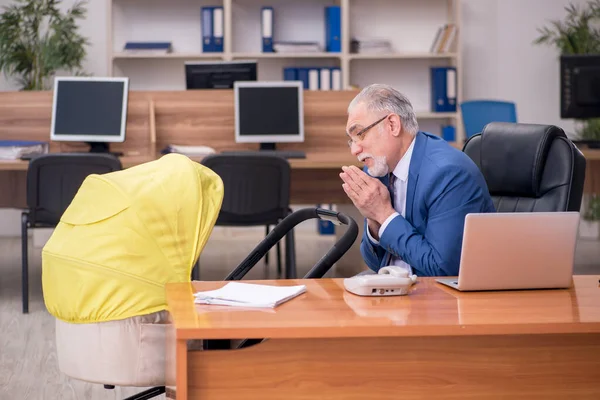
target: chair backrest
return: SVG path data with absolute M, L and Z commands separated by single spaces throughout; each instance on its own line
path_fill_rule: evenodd
M 29 211 L 29 221 L 33 224 L 40 223 L 50 225 L 57 225 L 64 212 L 71 202 L 86 177 L 91 174 L 103 174 L 123 169 L 118 158 L 110 154 L 86 153 L 57 153 L 37 156 L 30 161 L 27 174 L 27 204 Z
M 487 124 L 491 122 L 517 122 L 516 108 L 515 103 L 506 101 L 482 100 L 473 100 L 460 103 L 463 123 L 466 137 L 468 138 L 475 134 L 480 133 Z
M 202 159 L 202 164 L 209 168 L 220 176 L 224 185 L 224 196 L 220 212 L 216 224 L 234 226 L 276 224 L 290 213 L 290 191 L 291 169 L 287 160 L 279 156 L 250 154 L 246 155 L 212 154 Z
M 502 212 L 535 212 L 580 211 L 584 185 L 586 162 L 585 158 L 579 150 L 566 136 L 561 128 L 551 125 L 494 122 L 486 125 L 482 133 L 473 136 L 467 140 L 463 150 L 477 165 L 483 174 L 497 211 Z

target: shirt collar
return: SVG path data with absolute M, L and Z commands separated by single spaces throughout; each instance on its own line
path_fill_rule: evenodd
M 411 159 L 416 139 L 414 137 L 412 141 L 406 152 L 398 163 L 393 171 L 393 173 L 396 177 L 406 183 L 408 177 L 410 164 Z

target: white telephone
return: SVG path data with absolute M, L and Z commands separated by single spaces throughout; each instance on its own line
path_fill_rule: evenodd
M 406 269 L 396 266 L 387 266 L 380 269 L 377 274 L 373 274 L 359 275 L 344 279 L 344 286 L 346 290 L 357 295 L 364 296 L 388 296 L 407 295 L 410 288 L 417 280 L 417 275 L 410 275 Z

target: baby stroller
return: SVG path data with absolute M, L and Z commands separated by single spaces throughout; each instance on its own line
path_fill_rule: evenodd
M 71 378 L 105 385 L 108 389 L 115 386 L 154 387 L 128 399 L 148 399 L 165 392 L 165 344 L 169 318 L 163 285 L 172 282 L 189 282 L 192 270 L 214 227 L 223 200 L 223 183 L 216 173 L 182 155 L 168 154 L 155 161 L 103 175 L 91 175 L 86 178 L 42 252 L 42 281 L 45 305 L 51 315 L 56 316 L 56 341 L 59 369 Z M 318 209 L 303 209 L 291 214 L 275 227 L 271 232 L 226 279 L 239 280 L 259 261 L 270 248 L 298 223 L 310 218 L 326 219 L 349 227 L 344 235 L 305 277 L 321 278 L 350 247 L 357 237 L 358 228 L 354 220 L 340 213 Z

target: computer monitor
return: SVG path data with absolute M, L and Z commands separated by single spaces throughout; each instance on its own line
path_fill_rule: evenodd
M 235 139 L 237 143 L 260 143 L 260 150 L 275 150 L 275 143 L 292 142 L 304 142 L 303 84 L 299 81 L 284 81 L 280 82 L 264 81 L 257 82 L 236 82 L 234 86 L 235 116 Z
M 212 61 L 204 62 L 185 62 L 186 87 L 188 90 L 199 89 L 232 89 L 235 81 L 256 81 L 257 77 L 257 62 L 245 60 L 243 61 L 219 62 Z
M 109 152 L 109 142 L 124 142 L 125 138 L 127 111 L 129 79 L 125 77 L 56 77 L 54 83 L 53 106 L 50 138 L 54 141 L 80 141 L 87 142 L 90 146 L 90 152 Z
M 600 54 L 598 55 L 562 55 L 560 58 L 560 74 L 561 78 L 560 85 L 561 118 L 586 119 L 600 117 Z

